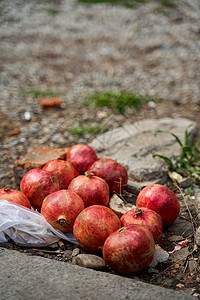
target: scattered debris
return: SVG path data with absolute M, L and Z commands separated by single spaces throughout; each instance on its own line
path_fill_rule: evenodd
M 178 243 L 175 247 L 173 251 L 169 251 L 169 254 L 172 254 L 176 252 L 187 245 L 188 241 L 187 239 L 183 241 Z
M 13 130 L 9 132 L 8 132 L 7 136 L 10 137 L 19 135 L 21 132 L 19 129 L 15 129 L 17 130 Z
M 58 246 L 63 250 L 65 249 L 65 245 L 60 239 L 58 242 Z
M 190 221 L 183 219 L 185 218 L 180 217 L 179 218 L 175 220 L 175 221 L 172 225 L 168 227 L 168 231 L 173 235 L 182 235 L 184 239 L 185 238 L 191 235 L 193 235 L 193 227 Z
M 169 170 L 168 175 L 171 179 L 174 183 L 174 181 L 178 183 L 180 187 L 185 188 L 186 188 L 192 185 L 193 183 L 193 179 L 189 177 L 184 177 L 178 173 L 174 171 L 172 172 L 171 173 Z

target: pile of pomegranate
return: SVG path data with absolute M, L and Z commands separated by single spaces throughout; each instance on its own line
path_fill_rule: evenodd
M 80 246 L 87 252 L 96 252 L 100 249 L 102 252 L 104 260 L 111 269 L 122 274 L 127 274 L 144 269 L 150 264 L 153 259 L 155 250 L 155 243 L 159 243 L 163 230 L 163 226 L 169 226 L 175 221 L 179 214 L 180 208 L 179 202 L 174 192 L 164 185 L 156 184 L 149 185 L 142 189 L 137 198 L 136 203 L 136 208 L 133 208 L 119 216 L 116 212 L 109 207 L 109 201 L 114 194 L 121 195 L 122 191 L 126 188 L 128 181 L 128 176 L 126 168 L 116 161 L 108 158 L 98 158 L 94 149 L 87 145 L 82 144 L 78 144 L 71 147 L 66 156 L 66 160 L 51 160 L 44 165 L 42 169 L 31 169 L 23 176 L 20 186 L 20 191 L 12 190 L 8 187 L 0 190 L 0 200 L 5 199 L 14 203 L 25 206 L 29 209 L 37 209 L 42 215 L 54 228 L 59 230 L 64 233 L 73 233 Z

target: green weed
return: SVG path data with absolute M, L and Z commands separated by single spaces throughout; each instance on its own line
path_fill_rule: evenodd
M 33 98 L 46 97 L 56 97 L 60 95 L 58 94 L 60 93 L 49 90 L 43 91 L 45 90 L 32 89 L 24 92 L 26 93 L 24 94 L 27 94 L 33 97 Z
M 111 91 L 110 91 L 103 93 L 99 92 L 89 95 L 84 99 L 83 104 L 86 105 L 93 105 L 99 107 L 108 107 L 113 109 L 117 111 L 118 112 L 123 113 L 127 107 L 131 108 L 134 110 L 143 104 L 147 103 L 151 100 L 151 101 L 158 102 L 158 99 L 153 99 L 149 99 L 137 94 L 125 93 L 120 93 L 118 94 Z
M 108 127 L 94 126 L 96 127 L 92 126 L 85 126 L 75 125 L 75 126 L 69 129 L 69 132 L 73 135 L 78 139 L 79 138 L 85 134 L 89 134 L 93 136 L 95 136 L 101 133 L 103 133 L 109 130 L 109 128 Z
M 137 7 L 138 4 L 144 3 L 148 3 L 150 1 L 148 0 L 77 0 L 78 2 L 83 3 L 97 4 L 100 3 L 107 3 L 121 5 L 129 8 L 133 8 Z
M 190 136 L 191 132 L 189 132 L 189 128 L 193 125 L 191 124 L 185 131 L 184 140 L 183 144 L 178 136 L 173 133 L 169 131 L 166 131 L 158 130 L 158 132 L 163 133 L 171 134 L 179 145 L 181 149 L 181 153 L 180 154 L 175 156 L 175 154 L 171 159 L 165 156 L 158 154 L 154 154 L 153 157 L 158 157 L 162 159 L 169 165 L 170 169 L 180 174 L 185 177 L 189 177 L 193 179 L 195 183 L 199 184 L 200 182 L 199 177 L 200 179 L 200 152 L 199 147 L 200 143 L 200 139 L 199 139 L 192 145 L 191 146 L 190 140 Z
M 137 4 L 148 3 L 149 3 L 149 0 L 76 0 L 80 3 L 88 3 L 92 4 L 105 3 L 115 4 L 124 6 L 130 8 L 135 8 L 139 5 Z M 164 6 L 172 7 L 176 7 L 177 4 L 176 4 L 174 0 L 157 0 L 158 2 Z
M 176 7 L 177 5 L 175 1 L 173 0 L 158 0 L 159 3 L 165 6 L 170 7 Z

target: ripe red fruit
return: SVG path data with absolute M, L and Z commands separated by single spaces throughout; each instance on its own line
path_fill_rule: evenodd
M 104 243 L 107 237 L 113 232 L 117 230 L 121 227 L 121 222 L 117 216 L 112 210 L 105 206 L 99 205 L 94 205 L 86 208 L 79 214 L 74 223 L 73 230 L 74 235 L 76 239 L 82 248 L 86 251 L 90 252 L 94 252 L 98 250 L 98 249 L 102 249 Z
M 109 188 L 106 182 L 102 178 L 95 176 L 88 172 L 85 172 L 85 175 L 80 175 L 72 180 L 67 190 L 71 190 L 75 192 L 83 199 L 86 208 L 87 207 L 91 205 L 103 205 L 107 206 L 109 202 L 109 197 L 110 193 L 109 192 Z
M 154 239 L 152 234 L 146 226 L 140 225 L 133 225 L 133 224 L 121 228 L 115 232 L 110 235 L 106 240 L 103 247 L 103 257 L 105 261 L 113 270 L 122 274 L 129 274 L 133 272 L 139 271 L 145 268 L 150 264 L 153 259 L 154 254 L 155 250 L 155 246 Z
M 42 203 L 42 202 L 47 195 L 56 191 L 60 190 L 60 186 L 57 177 L 46 171 L 41 169 L 31 169 L 24 175 L 21 181 L 20 186 L 21 191 L 27 196 L 31 204 L 35 209 L 40 210 Z
M 162 218 L 159 214 L 152 210 L 147 208 L 133 208 L 127 212 L 120 218 L 122 225 L 123 226 L 127 226 L 131 224 L 135 224 L 144 225 L 148 227 L 152 234 L 156 243 L 159 242 L 160 239 L 163 232 L 163 223 Z
M 136 202 L 136 206 L 139 207 L 146 207 L 151 209 L 155 211 L 162 217 L 164 226 L 168 226 L 170 225 L 175 221 L 179 214 L 180 209 L 180 205 L 178 200 L 176 196 L 172 190 L 167 187 L 163 185 L 157 184 L 154 184 L 147 186 L 141 190 L 137 198 Z
M 42 169 L 49 172 L 54 173 L 52 174 L 57 175 L 60 185 L 61 189 L 67 189 L 69 185 L 72 180 L 73 179 L 79 175 L 78 171 L 76 170 L 70 162 L 62 160 L 55 159 L 47 162 Z
M 77 144 L 73 146 L 72 146 L 67 153 L 66 158 L 66 160 L 70 162 L 80 174 L 84 174 L 84 172 L 88 170 L 88 169 L 98 158 L 96 153 L 94 149 L 91 147 L 87 145 L 83 144 Z
M 61 190 L 56 192 L 55 192 L 48 195 L 44 200 L 42 204 L 41 211 L 41 213 L 48 223 L 53 227 L 63 232 L 63 233 L 67 233 L 72 232 L 74 222 L 79 213 L 84 209 L 84 203 L 82 199 L 75 193 L 72 191 L 65 190 Z
M 28 199 L 25 194 L 20 191 L 16 190 L 13 190 L 8 186 L 0 190 L 0 200 L 6 200 L 15 204 L 21 205 L 30 209 L 31 207 L 30 201 Z
M 109 186 L 111 193 L 121 193 L 125 188 L 127 184 L 128 180 L 128 176 L 126 168 L 122 165 L 114 160 L 107 158 L 102 158 L 95 161 L 88 170 L 89 172 L 93 173 L 97 176 L 101 177 L 102 178 L 106 181 Z

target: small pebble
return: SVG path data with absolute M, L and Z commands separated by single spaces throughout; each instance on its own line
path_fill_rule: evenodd
M 30 121 L 31 119 L 31 113 L 27 111 L 24 113 L 24 118 L 26 121 Z
M 77 256 L 80 252 L 80 249 L 79 248 L 75 248 L 72 252 L 72 257 L 73 257 Z
M 159 272 L 160 271 L 152 267 L 149 267 L 148 270 L 149 275 L 150 274 L 154 273 L 158 274 Z
M 57 250 L 59 247 L 57 242 L 55 243 L 54 243 L 48 246 L 51 250 Z
M 80 254 L 73 258 L 72 262 L 80 266 L 87 268 L 89 268 L 97 270 L 104 270 L 108 267 L 107 266 L 104 260 L 100 257 L 96 255 L 90 254 Z
M 45 256 L 44 252 L 40 251 L 39 251 L 36 253 L 40 256 Z
M 156 107 L 156 103 L 152 101 L 149 101 L 148 104 L 149 107 L 153 109 Z
M 71 250 L 68 250 L 64 251 L 63 257 L 66 258 L 70 258 L 72 255 L 72 251 Z

